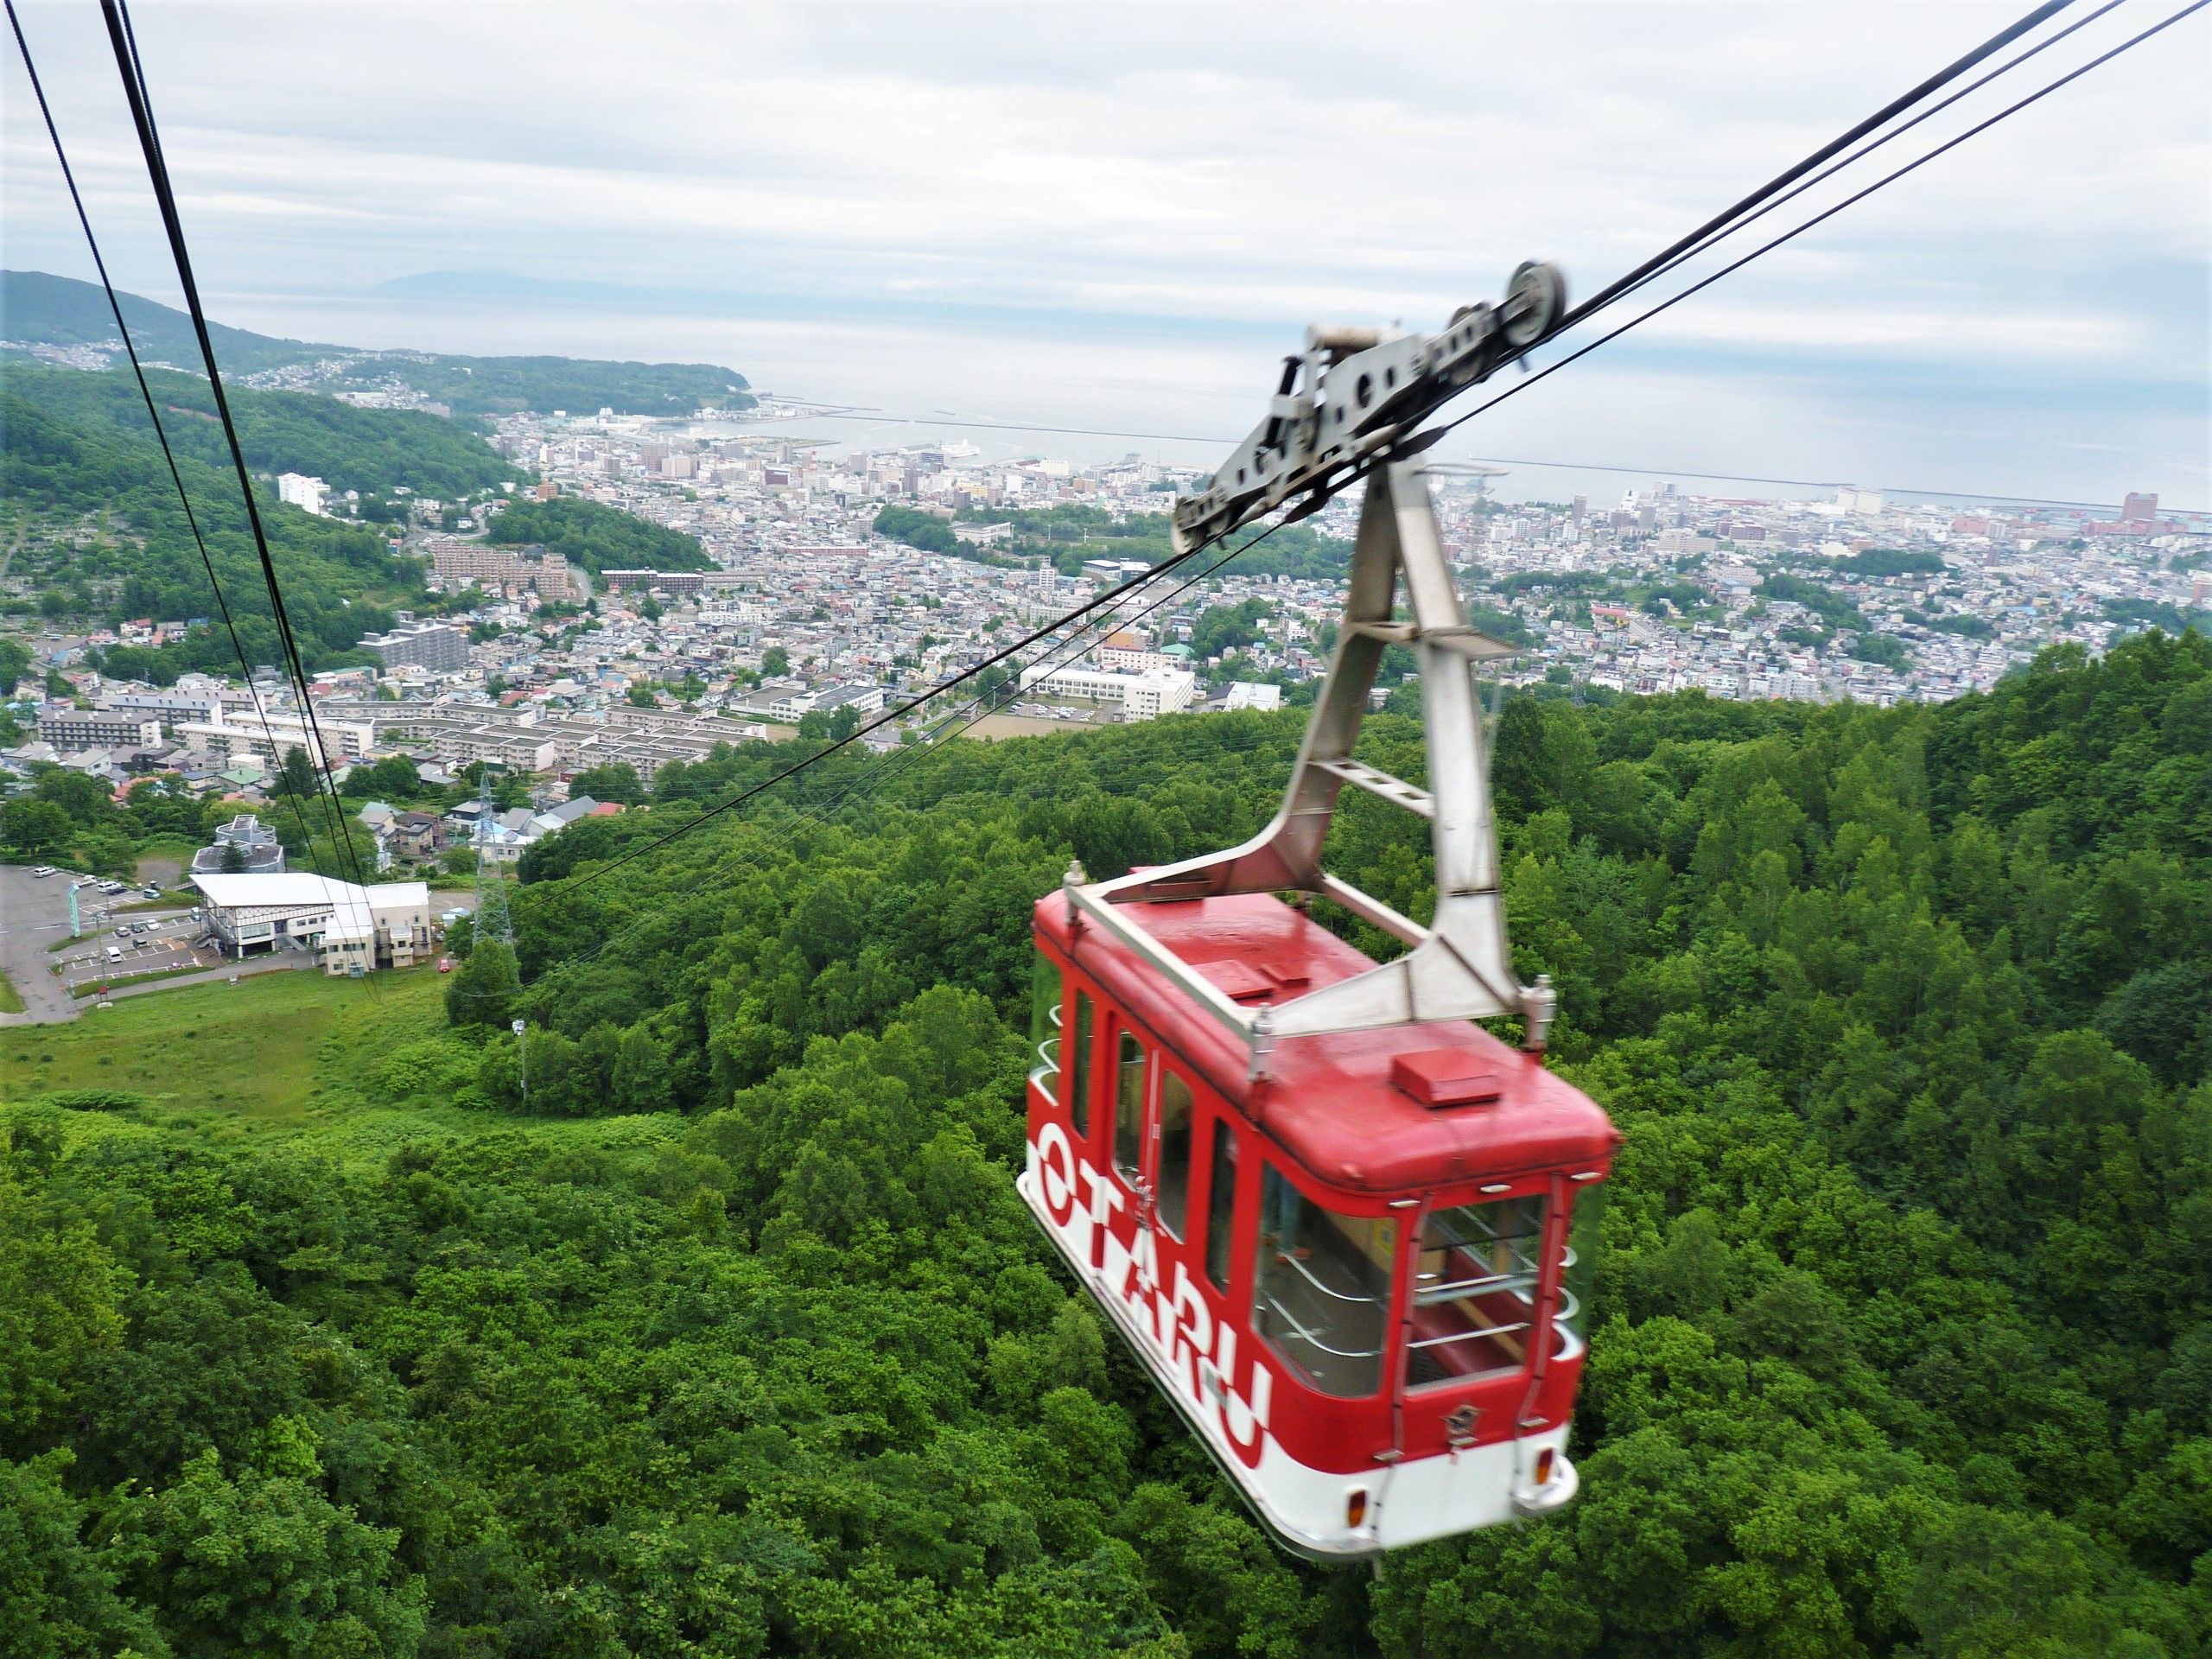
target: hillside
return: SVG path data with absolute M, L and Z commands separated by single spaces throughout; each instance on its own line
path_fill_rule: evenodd
M 962 543 L 951 545 L 949 530 L 924 533 L 914 545 L 993 563 L 1042 556 L 1067 575 L 1077 574 L 1084 562 L 1100 557 L 1159 563 L 1171 556 L 1169 514 L 1132 514 L 1120 519 L 1101 508 L 1062 504 L 1048 509 L 969 509 L 960 515 L 964 520 L 1011 523 L 1015 534 L 987 550 Z M 1239 556 L 1237 569 L 1249 575 L 1283 575 L 1307 580 L 1334 580 L 1349 567 L 1350 543 L 1316 531 L 1311 524 L 1294 524 L 1277 527 L 1249 553 Z M 906 541 L 921 523 L 908 509 L 887 508 L 895 529 L 878 525 L 879 531 Z
M 113 345 L 119 360 L 122 349 L 105 289 L 94 283 L 36 271 L 0 270 L 0 332 L 12 347 Z M 196 368 L 201 361 L 188 313 L 132 294 L 118 292 L 118 301 L 143 362 Z M 343 352 L 344 348 L 263 335 L 210 321 L 209 334 L 226 376 L 253 373 Z
M 9 363 L 0 368 L 0 529 L 16 549 L 10 568 L 13 608 L 62 619 L 180 620 L 215 615 L 214 597 L 129 372 L 94 374 Z M 240 391 L 232 401 L 243 439 L 256 464 L 275 473 L 322 463 L 378 492 L 414 480 L 410 487 L 446 488 L 512 475 L 483 442 L 430 417 L 347 409 L 325 400 Z M 347 660 L 362 633 L 389 626 L 391 606 L 425 604 L 420 562 L 392 555 L 383 534 L 279 505 L 264 485 L 262 509 L 275 563 L 310 670 Z M 166 420 L 181 473 L 248 655 L 256 664 L 280 660 L 264 583 L 228 456 L 212 415 L 193 412 L 206 385 L 179 375 L 149 378 L 180 417 Z M 161 651 L 124 650 L 112 664 L 116 671 L 168 681 L 187 667 L 238 672 L 229 639 L 216 627 L 202 627 Z
M 670 571 L 700 571 L 714 568 L 697 538 L 602 505 L 572 497 L 556 497 L 547 500 L 518 499 L 492 518 L 486 539 L 505 544 L 540 543 L 586 568 L 596 577 L 609 569 L 650 569 Z
M 13 1032 L 0 1185 L 0 1463 L 16 1605 L 88 1634 L 77 1650 L 218 1651 L 342 1626 L 358 1650 L 427 1654 L 668 1653 L 1544 1656 L 2196 1655 L 2212 1626 L 2201 1559 L 2211 1542 L 2212 950 L 2212 645 L 2145 637 L 2094 665 L 2062 651 L 1984 698 L 1897 710 L 1669 699 L 1508 704 L 1497 756 L 1518 967 L 1554 974 L 1567 1012 L 1553 1060 L 1605 1103 L 1628 1137 L 1610 1188 L 1578 1440 L 1584 1495 L 1560 1518 L 1406 1553 L 1372 1574 L 1313 1569 L 1274 1553 L 1064 1276 L 1008 1186 L 1020 1153 L 1028 904 L 1076 855 L 1102 874 L 1247 835 L 1271 811 L 1299 727 L 1263 715 L 1176 719 L 1094 735 L 930 750 L 833 824 L 794 823 L 791 803 L 828 802 L 873 763 L 832 761 L 751 822 L 724 821 L 599 885 L 561 882 L 779 762 L 765 746 L 663 773 L 655 810 L 578 826 L 531 852 L 517 903 L 523 986 L 483 946 L 455 976 L 299 992 L 305 1041 L 237 1076 L 240 986 L 149 1001 L 58 1036 Z M 1427 880 L 1418 837 L 1364 800 L 1343 823 L 1337 867 L 1404 905 Z M 1365 753 L 1417 775 L 1412 726 L 1378 716 Z M 526 1105 L 505 1019 L 532 1019 Z M 207 1068 L 147 1064 L 158 1040 Z
M 401 350 L 378 351 L 273 338 L 210 322 L 210 333 L 225 378 L 287 370 L 301 372 L 317 390 L 403 388 L 445 404 L 459 417 L 563 410 L 583 413 L 607 406 L 627 415 L 681 416 L 705 408 L 743 409 L 754 404 L 742 374 L 709 364 L 656 364 L 550 357 L 478 357 Z M 104 291 L 94 284 L 41 272 L 0 271 L 0 328 L 16 357 L 32 346 L 112 347 L 118 362 L 122 352 Z M 135 296 L 121 295 L 120 302 L 143 359 L 196 372 L 201 361 L 188 313 Z
M 433 416 L 415 411 L 360 409 L 315 394 L 226 388 L 249 467 L 256 473 L 298 472 L 322 477 L 334 491 L 385 496 L 397 487 L 436 499 L 454 499 L 523 479 L 481 437 Z M 111 429 L 151 442 L 153 435 L 136 381 L 126 368 L 99 373 L 29 366 L 0 363 L 0 385 L 79 430 Z M 213 468 L 232 465 L 207 384 L 198 377 L 158 370 L 147 375 L 173 448 Z

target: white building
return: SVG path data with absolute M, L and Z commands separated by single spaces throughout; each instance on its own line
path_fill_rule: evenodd
M 1071 667 L 1051 669 L 1034 664 L 1022 671 L 1020 688 L 1026 692 L 1043 685 L 1052 694 L 1120 705 L 1127 720 L 1145 720 L 1188 709 L 1196 698 L 1196 676 L 1189 670 L 1156 670 L 1139 676 Z
M 1282 687 L 1273 683 L 1261 683 L 1233 682 L 1230 688 L 1223 704 L 1224 711 L 1245 710 L 1268 711 L 1278 709 L 1282 706 Z
M 426 882 L 399 882 L 365 887 L 307 873 L 241 874 L 194 873 L 191 879 L 207 899 L 208 922 L 226 953 L 238 958 L 272 952 L 289 944 L 314 951 L 317 965 L 332 976 L 357 976 L 378 969 L 408 967 L 428 958 L 433 948 L 430 900 Z
M 289 473 L 280 475 L 277 480 L 278 494 L 281 501 L 301 508 L 316 516 L 328 516 L 325 504 L 329 487 L 321 478 Z
M 284 752 L 297 747 L 317 766 L 332 766 L 366 758 L 374 746 L 374 726 L 371 721 L 338 721 L 318 716 L 314 727 L 294 712 L 272 711 L 264 714 L 239 711 L 231 718 L 177 722 L 175 736 L 219 768 L 245 758 L 263 761 L 272 770 L 281 766 Z M 315 741 L 319 730 L 322 744 Z
M 400 623 L 385 633 L 368 633 L 360 642 L 361 647 L 377 656 L 385 669 L 412 664 L 442 672 L 456 671 L 468 666 L 470 641 L 467 631 L 448 623 L 426 620 Z

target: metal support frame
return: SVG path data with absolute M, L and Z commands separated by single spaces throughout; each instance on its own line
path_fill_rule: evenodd
M 1370 474 L 1351 561 L 1345 620 L 1280 811 L 1257 836 L 1233 849 L 1090 885 L 1073 869 L 1065 887 L 1071 914 L 1094 922 L 1156 968 L 1249 1044 L 1255 1076 L 1263 1071 L 1269 1045 L 1282 1039 L 1424 1021 L 1523 1014 L 1530 1048 L 1541 1049 L 1556 1003 L 1547 976 L 1524 988 L 1512 976 L 1498 879 L 1498 849 L 1474 666 L 1515 653 L 1513 648 L 1471 628 L 1452 585 L 1419 457 L 1389 460 Z M 1153 936 L 1140 918 L 1146 904 L 1283 890 L 1326 898 L 1411 947 L 1399 958 L 1268 1007 L 1245 1009 Z M 1431 819 L 1438 900 L 1434 921 L 1426 928 L 1321 868 L 1321 849 L 1345 783 Z M 1385 647 L 1406 643 L 1416 655 L 1422 689 L 1429 786 L 1420 790 L 1350 758 Z M 1411 620 L 1393 620 L 1399 576 L 1402 574 Z

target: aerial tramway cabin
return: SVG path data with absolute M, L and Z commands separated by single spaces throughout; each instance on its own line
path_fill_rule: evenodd
M 1052 894 L 1037 905 L 1039 1045 L 1029 1084 L 1026 1197 L 1053 1241 L 1268 1527 L 1291 1548 L 1321 1558 L 1362 1555 L 1560 1508 L 1578 1484 L 1564 1449 L 1586 1333 L 1583 1314 L 1599 1201 L 1616 1136 L 1602 1110 L 1527 1053 L 1462 1020 L 1284 1039 L 1255 1078 L 1244 1046 L 1126 945 Z M 1373 966 L 1361 952 L 1272 894 L 1239 894 L 1150 906 L 1147 930 L 1236 1001 L 1249 1007 L 1347 979 Z

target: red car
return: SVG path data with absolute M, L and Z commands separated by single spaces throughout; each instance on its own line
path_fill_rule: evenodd
M 455 964 L 450 957 L 441 957 L 436 963 L 437 971 L 442 974 L 452 972 Z

